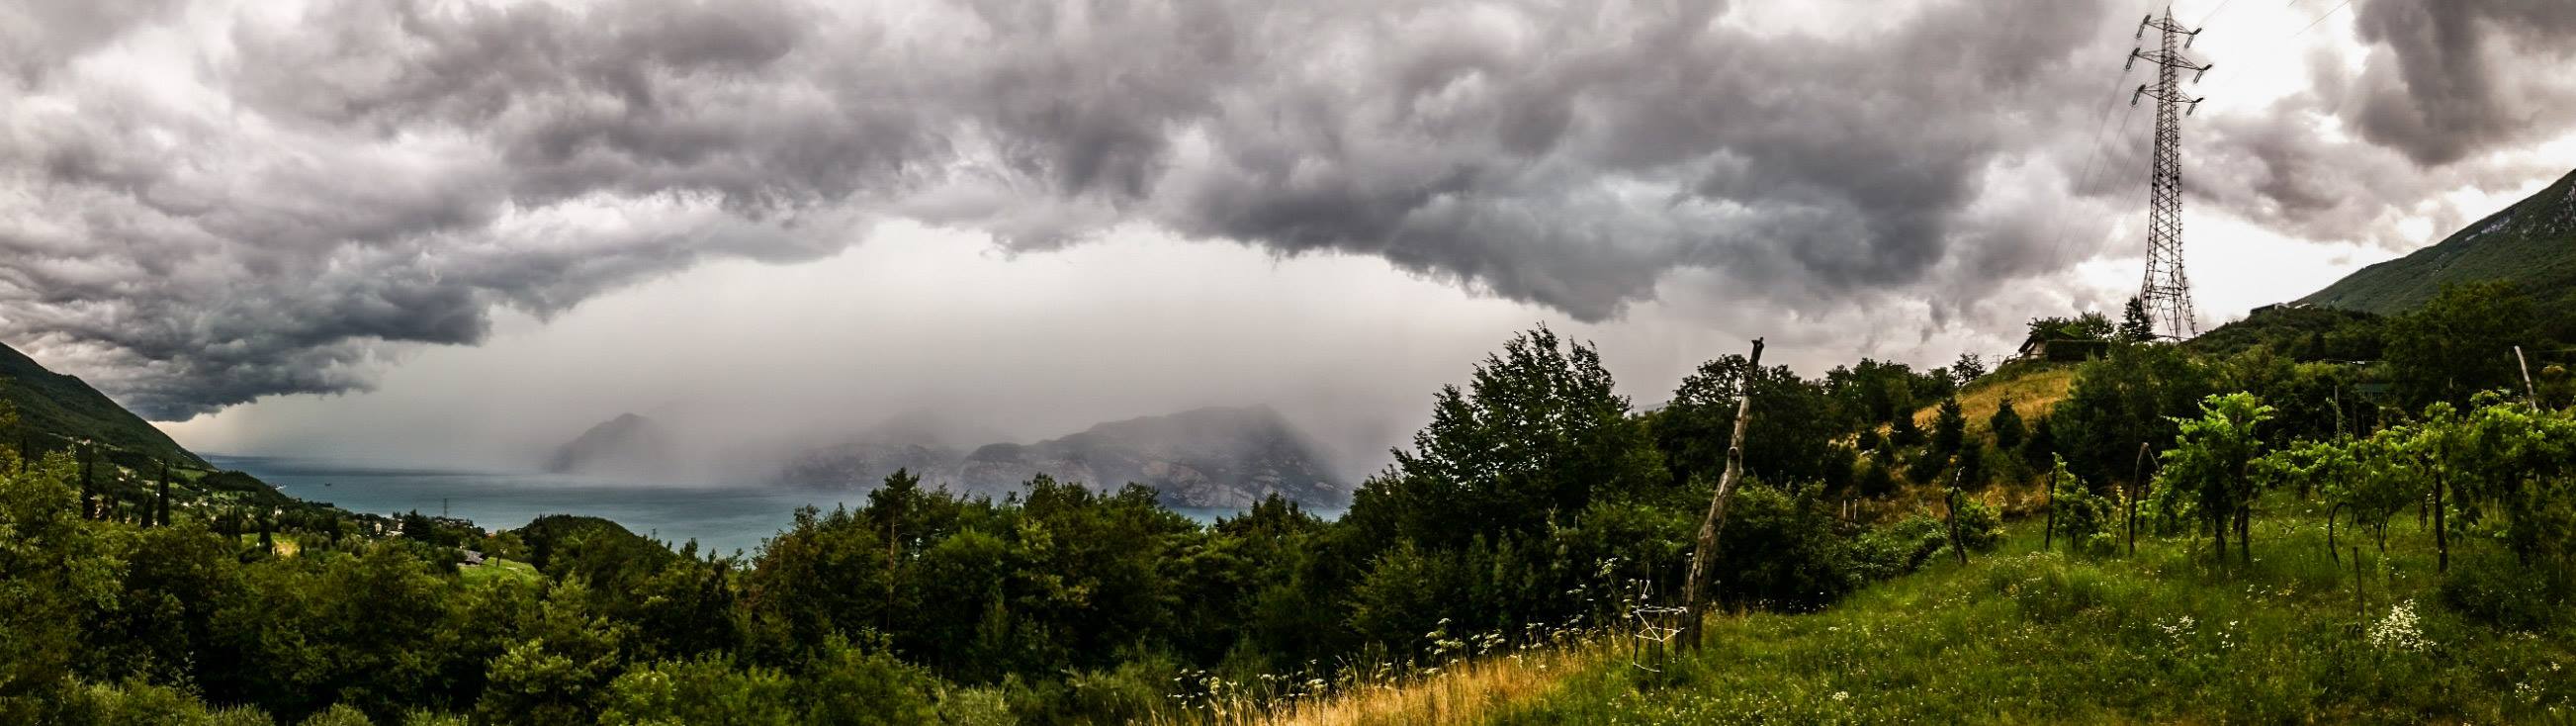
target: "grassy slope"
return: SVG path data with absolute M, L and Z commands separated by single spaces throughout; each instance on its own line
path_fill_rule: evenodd
M 130 412 L 74 376 L 54 373 L 12 348 L 0 344 L 0 375 L 10 379 L 0 394 L 15 404 L 23 424 L 36 433 L 66 438 L 88 438 L 180 465 L 207 468 L 207 463 L 178 445 L 159 429 Z M 39 447 L 59 446 L 40 439 L 35 442 Z M 1 442 L 14 447 L 17 441 Z
M 2429 536 L 2399 521 L 2385 562 L 2366 550 L 2368 615 L 2356 615 L 2351 566 L 2326 557 L 2321 519 L 2305 513 L 2257 522 L 2254 565 L 2221 572 L 2207 562 L 2205 540 L 2142 538 L 2138 556 L 2087 558 L 2037 551 L 2036 532 L 2024 525 L 2003 553 L 1980 556 L 1964 568 L 1947 560 L 1812 615 L 1751 614 L 1718 618 L 1704 654 L 1667 663 L 1661 675 L 1616 662 L 1597 665 L 1498 721 L 1509 723 L 1889 722 L 2279 722 L 2312 720 L 2411 723 L 2436 721 L 2541 722 L 2576 719 L 2576 632 L 2511 633 L 2459 619 L 2438 605 Z M 2421 653 L 2371 645 L 2366 632 L 2409 598 L 2433 647 Z
M 2075 373 L 2074 363 L 2012 362 L 1962 388 L 1957 395 L 1971 436 L 1984 436 L 1989 428 L 1989 420 L 2005 397 L 2010 397 L 2026 425 L 2032 424 L 2068 395 Z M 1915 412 L 1915 423 L 1924 430 L 1931 430 L 1938 411 L 1938 401 Z
M 480 567 L 460 567 L 458 573 L 462 582 L 471 585 L 500 581 L 516 581 L 539 583 L 543 581 L 543 576 L 529 563 L 489 556 Z
M 2571 173 L 2533 196 L 2458 231 L 2440 243 L 2398 259 L 2371 265 L 2303 299 L 2299 302 L 2393 315 L 2416 307 L 2437 293 L 2441 283 L 2485 279 L 2506 279 L 2522 283 L 2544 307 L 2576 304 L 2576 173 Z

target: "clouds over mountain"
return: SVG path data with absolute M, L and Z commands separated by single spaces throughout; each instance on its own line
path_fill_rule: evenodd
M 872 223 L 899 218 L 984 231 L 1008 251 L 1053 250 L 1133 224 L 1293 253 L 1360 253 L 1472 289 L 1602 320 L 1661 293 L 1819 316 L 1917 297 L 1970 325 L 1999 281 L 2057 273 L 2103 251 L 2112 212 L 2135 205 L 2134 188 L 2087 177 L 2107 75 L 2129 43 L 2131 8 L 2041 0 L 1821 7 L 1855 22 L 1833 34 L 1765 22 L 1780 6 L 1715 1 L 1302 3 L 1196 0 L 1055 3 L 612 0 L 558 3 L 320 1 L 235 4 L 37 1 L 0 16 L 0 336 L 75 368 L 150 416 L 182 418 L 265 395 L 361 389 L 400 343 L 472 344 L 502 306 L 548 316 L 609 290 L 718 258 L 810 261 L 864 240 Z M 2391 205 L 2414 205 L 2449 184 L 2517 174 L 2467 162 L 2481 150 L 2535 139 L 2529 115 L 2567 107 L 2542 65 L 2574 22 L 2558 3 L 2362 1 L 2356 9 L 2368 60 L 2330 88 L 2206 125 L 2217 181 L 2196 193 L 2258 221 L 2317 238 L 2364 237 Z M 2307 132 L 2334 119 L 2359 137 L 2319 142 Z

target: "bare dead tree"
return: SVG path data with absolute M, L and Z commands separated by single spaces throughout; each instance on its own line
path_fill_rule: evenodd
M 1759 374 L 1764 341 L 1757 337 L 1751 342 L 1752 349 L 1746 374 L 1739 380 L 1737 393 L 1739 402 L 1728 450 L 1726 464 L 1701 527 L 1698 531 L 1694 553 L 1685 583 L 1683 619 L 1680 637 L 1684 648 L 1697 649 L 1701 643 L 1701 627 L 1707 599 L 1704 589 L 1704 581 L 1711 570 L 1710 563 L 1715 554 L 1718 536 L 1724 524 L 1727 504 L 1741 477 L 1743 442 L 1748 428 L 1753 382 Z

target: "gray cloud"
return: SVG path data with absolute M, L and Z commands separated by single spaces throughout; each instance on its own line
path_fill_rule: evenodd
M 1928 325 L 2010 323 L 2018 312 L 1984 304 L 2010 279 L 2055 273 L 2102 251 L 2108 210 L 2130 206 L 2129 187 L 2078 178 L 2105 72 L 2129 43 L 2125 9 L 2048 0 L 1937 3 L 1886 26 L 1839 36 L 1745 30 L 1720 1 L 1581 3 L 956 2 L 855 5 L 774 1 L 608 0 L 576 6 L 328 0 L 226 16 L 207 8 L 51 2 L 0 14 L 0 39 L 38 39 L 0 57 L 16 75 L 0 118 L 0 335 L 70 364 L 146 415 L 176 419 L 269 395 L 357 390 L 403 345 L 481 342 L 501 306 L 550 317 L 601 293 L 719 258 L 793 262 L 833 255 L 890 217 L 985 231 L 1010 251 L 1054 250 L 1132 223 L 1293 254 L 1360 253 L 1479 291 L 1605 320 L 1677 282 L 1703 288 L 1689 295 L 1822 317 L 1892 300 L 1931 299 Z M 2392 200 L 2421 200 L 2424 187 L 2357 180 L 2351 169 L 2395 172 L 2523 133 L 2511 124 L 2419 118 L 2449 141 L 2385 120 L 2360 168 L 2300 136 L 2293 121 L 2327 113 L 2319 102 L 2286 121 L 2230 119 L 2216 127 L 2233 172 L 2202 197 L 2311 234 L 2348 234 Z M 2469 75 L 2416 70 L 2426 49 L 2492 60 L 2505 49 L 2474 34 L 2397 34 L 2391 20 L 2374 37 L 2396 61 L 2364 72 L 2349 92 L 2382 99 L 2394 73 L 2410 94 L 2449 93 L 2480 120 L 2518 109 Z M 2537 2 L 2488 4 L 2468 24 L 2563 16 Z
M 2366 139 L 2400 150 L 2420 165 L 2446 164 L 2496 144 L 2527 138 L 2540 128 L 2535 121 L 2563 122 L 2576 108 L 2576 86 L 2563 71 L 2576 54 L 2576 5 L 2554 0 L 2375 0 L 2359 4 L 2357 22 L 2362 39 L 2377 46 L 2368 62 L 2352 117 Z

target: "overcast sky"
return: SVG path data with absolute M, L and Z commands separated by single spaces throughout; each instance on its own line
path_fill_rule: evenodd
M 1599 344 L 1629 394 L 1651 404 L 1697 363 L 1768 335 L 1771 357 L 1810 373 L 1863 356 L 1943 364 L 1961 352 L 2006 353 L 2029 316 L 2118 307 L 2140 279 L 2150 108 L 2127 105 L 2147 71 L 2121 68 L 2146 3 L 2123 0 L 1524 2 L 606 0 L 562 3 L 38 0 L 0 9 L 0 341 L 85 378 L 198 449 L 497 464 L 523 460 L 622 410 L 689 421 L 712 439 L 854 429 L 907 410 L 940 410 L 1024 440 L 1197 405 L 1275 404 L 1360 470 L 1427 417 L 1430 395 L 1515 331 L 1540 322 Z M 2205 328 L 2422 245 L 2576 167 L 2576 5 L 2559 0 L 2204 0 L 2173 7 L 2181 23 L 2209 25 L 2189 52 L 2218 66 L 2190 90 L 2209 99 L 2185 125 L 2187 257 Z

